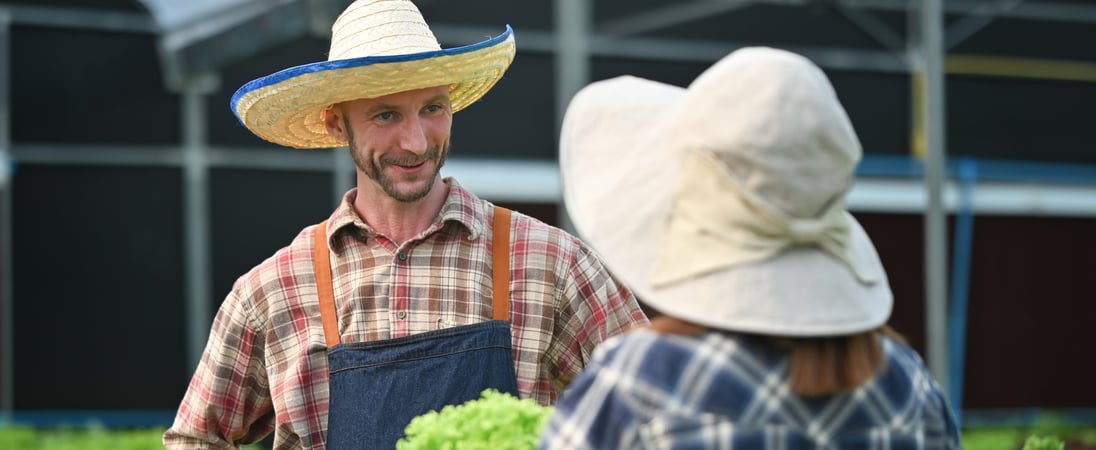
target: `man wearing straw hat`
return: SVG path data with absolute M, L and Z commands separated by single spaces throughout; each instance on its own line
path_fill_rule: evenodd
M 231 107 L 244 126 L 264 140 L 295 148 L 349 147 L 357 166 L 357 185 L 324 222 L 306 228 L 286 247 L 238 279 L 216 315 L 206 349 L 164 442 L 167 448 L 230 448 L 260 440 L 273 431 L 275 448 L 393 448 L 411 418 L 431 410 L 473 399 L 488 387 L 551 405 L 568 380 L 581 370 L 596 344 L 646 320 L 630 292 L 616 284 L 590 249 L 574 237 L 527 216 L 490 205 L 438 173 L 448 153 L 452 115 L 480 98 L 500 79 L 515 55 L 512 31 L 473 45 L 442 50 L 417 8 L 407 0 L 357 0 L 334 23 L 329 60 L 292 68 L 247 83 L 232 96 Z
M 642 300 L 663 315 L 652 319 L 650 328 L 622 335 L 600 345 L 592 361 L 560 399 L 542 437 L 541 449 L 657 448 L 662 449 L 961 449 L 958 430 L 947 402 L 918 355 L 885 325 L 892 308 L 892 296 L 883 266 L 867 234 L 844 206 L 862 150 L 851 124 L 824 72 L 804 57 L 781 50 L 757 47 L 736 50 L 700 75 L 687 89 L 629 76 L 597 82 L 577 93 L 566 111 L 561 139 L 561 167 L 566 205 L 578 232 L 601 254 L 610 270 Z

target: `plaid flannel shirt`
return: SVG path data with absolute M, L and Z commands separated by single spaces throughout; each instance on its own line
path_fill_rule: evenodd
M 764 343 L 761 338 L 713 332 L 694 337 L 639 331 L 609 340 L 599 348 L 589 366 L 562 395 L 543 434 L 540 449 L 741 449 L 764 450 L 787 449 L 961 449 L 959 431 L 939 388 L 914 350 L 886 337 L 882 345 L 887 359 L 886 367 L 871 380 L 846 393 L 809 399 L 792 394 L 787 381 L 789 354 Z
M 274 448 L 325 448 L 328 405 L 328 366 L 311 259 L 316 226 L 308 226 L 286 247 L 238 279 L 217 313 L 206 348 L 171 428 L 164 435 L 165 446 L 171 449 L 194 448 L 228 448 L 255 441 L 274 431 Z M 450 193 L 436 220 L 421 235 L 400 246 L 375 233 L 351 208 L 357 191 L 350 191 L 329 219 L 328 241 L 331 251 L 333 284 L 342 343 L 350 343 L 400 337 L 427 331 L 491 320 L 491 225 L 494 207 L 446 178 Z M 515 367 L 520 396 L 546 404 L 553 404 L 560 389 L 585 366 L 596 344 L 646 320 L 631 293 L 613 280 L 590 249 L 575 237 L 515 211 L 511 221 L 511 314 Z

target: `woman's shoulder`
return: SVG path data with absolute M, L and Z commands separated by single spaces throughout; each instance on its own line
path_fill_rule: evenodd
M 658 332 L 644 327 L 640 327 L 612 337 L 600 344 L 595 351 L 594 358 L 598 358 L 616 360 L 616 359 L 641 357 L 653 353 L 673 355 L 683 355 L 693 352 L 699 347 L 705 345 L 703 336 L 688 336 Z
M 639 328 L 610 338 L 597 347 L 594 353 L 592 365 L 609 370 L 615 373 L 643 378 L 647 383 L 658 384 L 663 382 L 677 384 L 683 372 L 700 370 L 713 373 L 721 371 L 725 366 L 733 365 L 735 354 L 746 349 L 735 336 L 719 333 L 704 333 L 697 335 L 684 335 L 659 332 L 644 328 Z
M 887 365 L 906 373 L 928 373 L 928 370 L 920 354 L 911 346 L 897 339 L 887 336 L 881 336 L 882 348 L 887 360 Z

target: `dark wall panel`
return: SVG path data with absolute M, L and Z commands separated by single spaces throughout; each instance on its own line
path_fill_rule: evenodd
M 491 201 L 499 206 L 520 212 L 526 215 L 537 219 L 549 225 L 559 227 L 559 208 L 556 204 L 542 203 L 515 202 L 497 201 L 493 201 L 487 197 L 487 201 Z
M 598 81 L 624 75 L 630 75 L 649 79 L 681 87 L 687 86 L 712 64 L 706 63 L 687 63 L 663 61 L 642 60 L 629 58 L 620 58 L 598 57 L 593 59 L 591 67 L 591 81 Z
M 922 355 L 926 355 L 923 249 L 924 245 L 922 215 L 864 213 L 858 212 L 854 214 L 872 240 L 884 266 L 894 297 L 893 310 L 889 325 L 905 337 L 910 344 Z
M 420 1 L 416 2 L 427 22 L 433 25 L 440 24 L 463 24 L 490 29 L 497 29 L 501 32 L 505 24 L 510 24 L 515 31 L 515 35 L 520 48 L 524 30 L 548 30 L 554 26 L 555 18 L 554 0 L 525 0 L 518 2 L 510 0 L 478 0 L 472 8 L 470 3 L 446 1 Z M 443 43 L 444 47 L 470 44 L 470 42 Z
M 827 70 L 826 73 L 850 119 L 862 146 L 865 155 L 909 155 L 911 151 L 911 111 L 910 76 L 901 74 L 872 73 L 868 72 Z
M 949 76 L 947 80 L 947 114 L 948 154 L 984 158 L 1066 163 L 1096 164 L 1096 152 L 1091 151 L 1096 143 L 1091 130 L 1092 118 L 1091 105 L 1096 104 L 1096 82 L 1065 81 L 983 76 Z
M 554 160 L 556 156 L 555 107 L 555 84 L 553 58 L 545 54 L 520 51 L 504 77 L 478 102 L 455 114 L 452 133 L 453 154 L 462 157 L 486 157 L 490 158 Z
M 839 6 L 826 2 L 815 2 L 807 7 L 800 5 L 774 5 L 758 4 L 737 8 L 729 8 L 723 12 L 654 31 L 655 36 L 678 39 L 697 39 L 717 42 L 722 41 L 745 45 L 758 45 L 808 47 L 821 48 L 829 46 L 848 48 L 886 51 L 885 47 L 872 36 L 847 18 Z M 905 18 L 903 14 L 886 11 L 873 11 L 871 15 L 901 39 L 904 33 Z M 612 10 L 615 2 L 607 5 L 606 10 Z M 665 3 L 657 6 L 665 7 Z
M 165 91 L 154 35 L 134 33 L 113 33 L 68 29 L 13 26 L 11 36 L 11 112 L 12 140 L 17 143 L 30 142 L 96 144 L 174 144 L 180 141 L 180 98 Z
M 1091 44 L 1093 29 L 1091 22 L 1080 20 L 1075 22 L 1059 20 L 1027 20 L 1011 17 L 999 17 L 989 22 L 985 26 L 950 49 L 948 53 L 959 54 L 983 54 L 1027 58 L 1052 59 L 1096 62 L 1096 55 Z M 1091 0 L 1053 0 L 1054 4 L 1068 10 L 1070 2 L 1079 6 L 1091 6 Z
M 211 171 L 210 183 L 212 219 L 211 238 L 213 265 L 212 299 L 213 307 L 217 308 L 229 292 L 237 278 L 272 255 L 279 249 L 288 245 L 301 229 L 326 219 L 335 207 L 331 176 L 325 173 L 224 169 Z
M 14 282 L 16 409 L 164 409 L 177 407 L 186 380 L 182 375 L 186 370 L 184 315 L 183 251 L 181 205 L 181 174 L 178 170 L 147 168 L 117 168 L 22 165 L 14 179 L 13 196 Z
M 984 216 L 975 218 L 972 260 L 969 277 L 969 313 L 965 354 L 964 408 L 1023 408 L 1036 406 L 1052 408 L 1089 407 L 1096 403 L 1096 390 L 1077 388 L 1090 384 L 1096 365 L 1087 348 L 1093 343 L 1092 322 L 1096 314 L 1096 291 L 1092 286 L 1091 268 L 1096 266 L 1096 218 Z M 924 247 L 923 216 L 856 213 L 857 217 L 873 240 L 887 271 L 895 298 L 895 307 L 890 324 L 907 337 L 918 351 L 925 355 Z M 956 245 L 949 240 L 949 256 Z
M 1096 289 L 1093 284 L 1092 269 L 1096 264 L 1096 218 L 979 217 L 974 232 L 969 326 L 966 356 L 966 378 L 973 381 L 966 384 L 964 399 L 970 406 L 1020 408 L 1035 405 L 1047 407 L 1091 407 L 1096 404 L 1096 389 L 1089 388 L 1096 373 L 1096 359 L 1093 354 Z
M 210 94 L 206 107 L 210 143 L 219 146 L 275 146 L 255 136 L 238 122 L 230 107 L 230 101 L 236 90 L 252 80 L 269 75 L 291 67 L 326 60 L 330 43 L 319 39 L 305 38 L 272 49 L 261 54 L 224 67 L 220 74 L 220 84 L 215 92 Z

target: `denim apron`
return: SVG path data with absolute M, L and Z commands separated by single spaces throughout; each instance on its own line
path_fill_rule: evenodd
M 432 410 L 478 398 L 484 389 L 492 388 L 518 396 L 509 323 L 509 233 L 510 211 L 496 206 L 493 230 L 493 320 L 386 340 L 356 343 L 341 343 L 332 285 L 325 221 L 317 228 L 314 260 L 329 367 L 330 396 L 326 442 L 327 449 L 394 449 L 411 419 Z

